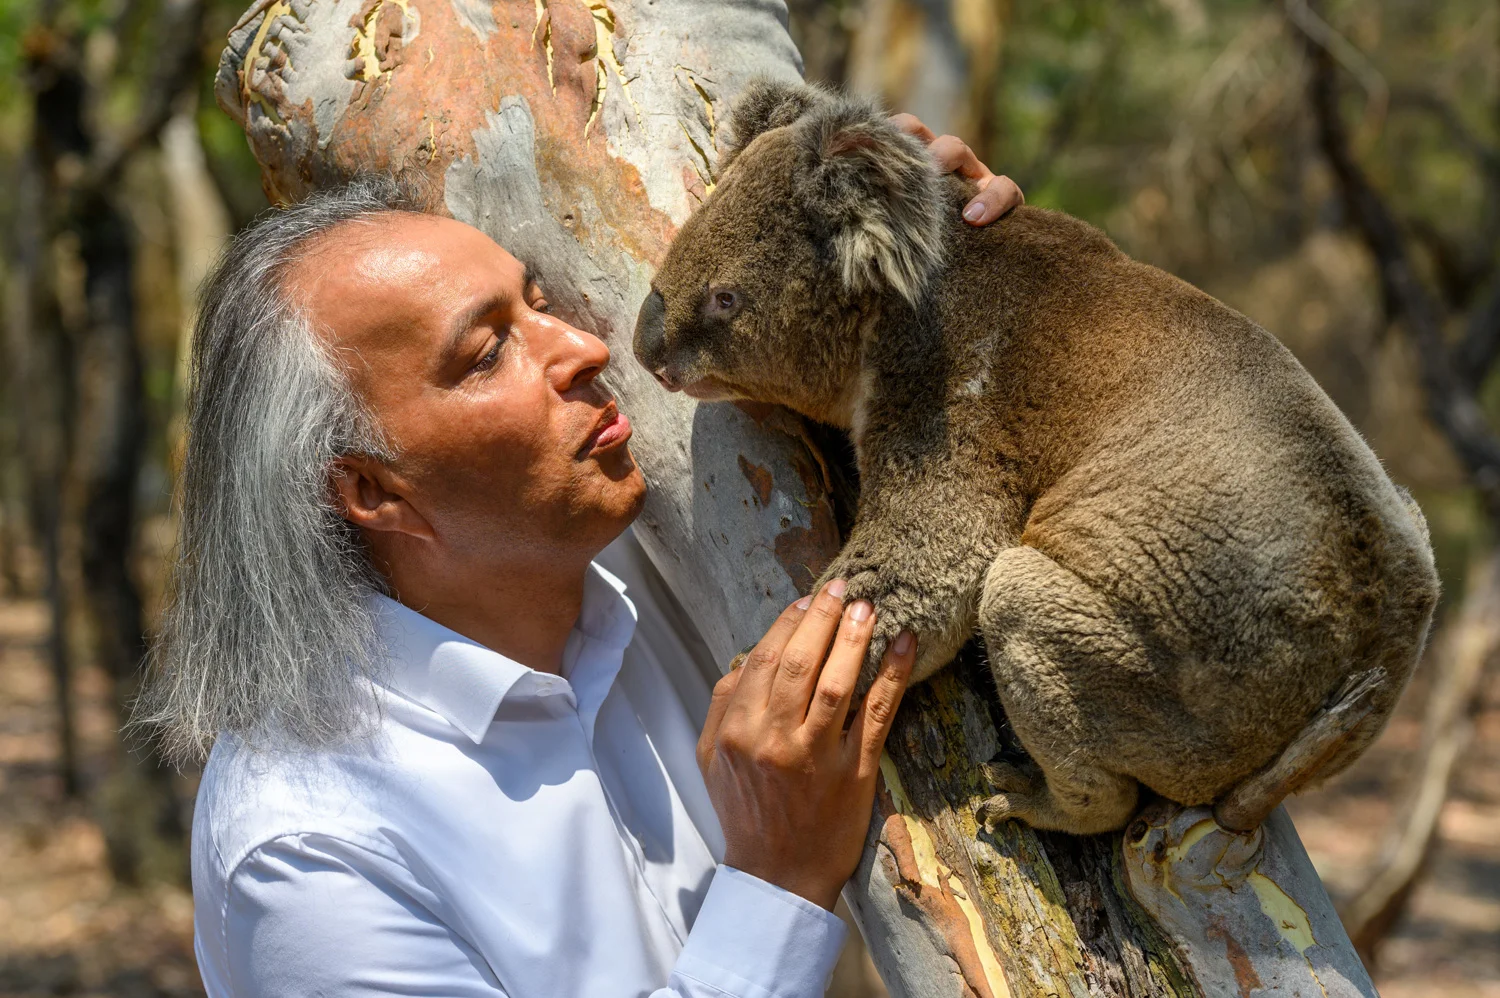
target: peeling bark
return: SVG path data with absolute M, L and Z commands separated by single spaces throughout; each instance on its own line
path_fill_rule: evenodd
M 713 184 L 715 157 L 727 102 L 753 74 L 795 79 L 801 67 L 777 0 L 259 0 L 231 33 L 215 87 L 221 104 L 245 127 L 272 199 L 287 200 L 364 170 L 407 168 L 428 174 L 452 216 L 474 224 L 533 266 L 559 313 L 606 340 L 618 356 L 603 378 L 637 426 L 632 446 L 651 491 L 635 532 L 720 663 L 756 641 L 780 610 L 815 579 L 839 547 L 847 480 L 817 445 L 822 431 L 770 406 L 703 405 L 665 392 L 627 356 L 636 310 L 673 233 Z M 977 828 L 973 806 L 990 794 L 979 767 L 1009 743 L 973 647 L 959 665 L 910 694 L 893 734 L 866 854 L 845 895 L 886 984 L 897 998 L 1218 994 L 1195 950 L 1209 943 L 1159 927 L 1129 892 L 1119 836 L 1087 839 L 1041 834 L 1009 822 L 993 836 Z M 1315 929 L 1334 916 L 1288 827 L 1265 838 L 1257 870 L 1289 871 L 1279 888 L 1302 905 Z M 1230 895 L 1228 925 L 1264 928 L 1254 890 Z M 1264 939 L 1227 933 L 1217 950 L 1239 946 L 1262 981 L 1278 979 L 1258 963 Z M 1189 929 L 1200 913 L 1194 900 L 1171 926 Z
M 1131 890 L 1172 939 L 1195 986 L 1202 995 L 1248 998 L 1256 993 L 1313 998 L 1374 998 L 1376 991 L 1329 902 L 1285 811 L 1278 808 L 1261 826 L 1244 834 L 1220 828 L 1209 808 L 1186 808 L 1160 801 L 1146 809 L 1126 832 L 1125 867 Z

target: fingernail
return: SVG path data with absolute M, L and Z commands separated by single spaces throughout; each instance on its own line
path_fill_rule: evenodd
M 914 643 L 914 637 L 912 633 L 908 631 L 902 631 L 895 640 L 892 647 L 893 653 L 898 656 L 904 656 L 910 652 Z
M 985 208 L 984 203 L 977 201 L 973 201 L 966 206 L 963 211 L 963 218 L 970 222 L 976 222 L 980 220 L 984 214 Z
M 810 607 L 812 600 L 812 596 L 808 595 L 803 597 L 794 603 L 795 608 L 804 611 Z
M 850 611 L 850 619 L 855 622 L 862 622 L 870 617 L 873 612 L 873 607 L 869 602 L 860 600 L 853 605 Z
M 836 579 L 828 584 L 826 591 L 829 595 L 835 598 L 841 598 L 846 590 L 846 581 L 842 579 Z

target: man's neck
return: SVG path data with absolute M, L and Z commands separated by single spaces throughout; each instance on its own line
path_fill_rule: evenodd
M 468 572 L 442 573 L 443 577 L 412 578 L 417 573 L 392 573 L 390 583 L 398 601 L 444 626 L 519 663 L 544 672 L 560 674 L 567 637 L 578 619 L 583 597 L 587 563 L 578 566 L 506 566 L 484 573 L 482 583 Z

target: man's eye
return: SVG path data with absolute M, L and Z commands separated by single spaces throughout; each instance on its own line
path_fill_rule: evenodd
M 533 310 L 544 314 L 551 315 L 553 310 L 551 304 L 544 299 L 540 299 L 531 306 Z
M 489 350 L 474 366 L 471 370 L 480 372 L 487 371 L 493 368 L 497 362 L 501 347 L 501 341 L 498 337 Z

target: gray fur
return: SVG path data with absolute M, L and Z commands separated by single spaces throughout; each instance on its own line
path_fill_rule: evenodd
M 182 763 L 201 757 L 216 735 L 227 732 L 251 739 L 274 735 L 311 745 L 331 743 L 354 733 L 371 709 L 368 679 L 379 662 L 368 598 L 383 589 L 352 527 L 343 520 L 332 499 L 328 476 L 335 458 L 356 452 L 390 460 L 381 432 L 283 286 L 311 240 L 345 224 L 369 224 L 386 212 L 423 210 L 427 193 L 413 181 L 369 176 L 268 213 L 233 239 L 202 287 L 194 333 L 185 449 L 177 499 L 180 517 L 178 551 L 164 615 L 150 654 L 148 685 L 135 707 L 133 723 L 160 736 L 170 757 Z
M 730 124 L 735 141 L 726 156 L 726 166 L 765 132 L 796 123 L 801 161 L 796 177 L 798 200 L 827 235 L 845 288 L 858 294 L 889 287 L 915 303 L 943 259 L 943 223 L 939 195 L 939 178 L 931 160 L 919 142 L 893 126 L 870 100 L 837 97 L 825 89 L 762 79 L 752 84 L 737 103 Z
M 750 81 L 734 103 L 729 124 L 729 137 L 726 148 L 719 161 L 720 173 L 728 170 L 735 157 L 765 132 L 794 123 L 813 107 L 825 105 L 839 99 L 833 91 L 815 84 L 803 85 L 779 81 L 769 77 L 759 77 Z
M 861 163 L 858 182 L 826 169 L 830 128 L 884 137 L 877 108 L 815 92 L 779 105 L 801 116 L 767 112 L 765 89 L 751 95 L 754 119 L 768 124 L 733 161 L 710 200 L 683 226 L 655 279 L 636 331 L 636 355 L 665 382 L 709 398 L 775 402 L 851 431 L 862 486 L 855 524 L 841 553 L 822 577 L 848 579 L 847 598 L 873 601 L 879 618 L 863 681 L 870 681 L 888 640 L 909 628 L 917 635 L 919 681 L 950 661 L 960 645 L 978 630 L 986 639 L 999 697 L 1032 762 L 992 767 L 998 793 L 983 809 L 987 821 L 1019 817 L 1035 826 L 1084 833 L 1120 828 L 1132 814 L 1140 785 L 1185 804 L 1209 803 L 1275 757 L 1352 675 L 1378 670 L 1373 714 L 1325 763 L 1319 777 L 1344 769 L 1384 727 L 1423 647 L 1439 589 L 1422 513 L 1388 479 L 1375 456 L 1308 375 L 1267 331 L 1174 277 L 1128 259 L 1100 231 L 1058 213 L 1022 207 L 991 227 L 973 229 L 959 220 L 973 187 L 952 177 L 935 181 L 909 168 L 909 146 L 878 139 L 869 159 L 889 158 L 888 182 L 911 184 L 904 195 L 865 178 L 882 175 L 879 163 Z M 937 262 L 915 282 L 846 283 L 839 226 L 890 217 L 889 204 L 927 199 L 939 220 L 939 253 L 928 248 L 922 226 L 897 222 L 888 256 Z

